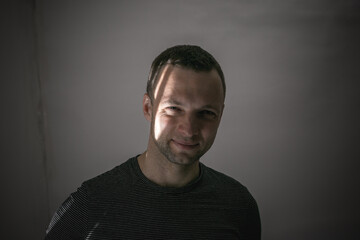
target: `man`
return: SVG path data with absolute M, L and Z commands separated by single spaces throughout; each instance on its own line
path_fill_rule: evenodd
M 260 239 L 260 220 L 257 205 L 248 190 L 237 181 L 202 164 L 198 161 L 210 148 L 214 141 L 224 108 L 225 88 L 224 76 L 219 64 L 209 53 L 197 46 L 182 45 L 169 48 L 162 53 L 153 61 L 147 86 L 147 92 L 143 98 L 143 112 L 145 117 L 151 124 L 148 145 L 145 152 L 127 161 L 114 169 L 83 183 L 81 187 L 66 200 L 54 216 L 47 231 L 46 239 Z

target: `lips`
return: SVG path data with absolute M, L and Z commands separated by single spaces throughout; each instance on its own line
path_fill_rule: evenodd
M 176 140 L 172 139 L 172 142 L 179 147 L 183 149 L 190 150 L 195 148 L 199 146 L 199 143 L 187 142 Z

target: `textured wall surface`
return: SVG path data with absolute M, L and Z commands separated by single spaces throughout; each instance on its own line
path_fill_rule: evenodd
M 28 4 L 20 18 L 23 23 L 18 23 L 13 16 L 8 29 L 18 29 L 19 33 L 7 30 L 7 36 L 15 36 L 18 42 L 11 44 L 4 61 L 15 56 L 22 60 L 10 62 L 10 69 L 1 76 L 9 74 L 26 86 L 9 80 L 6 84 L 15 93 L 6 95 L 11 104 L 8 116 L 17 135 L 7 132 L 5 139 L 20 155 L 1 163 L 10 170 L 6 175 L 9 191 L 25 182 L 29 173 L 32 177 L 31 186 L 36 187 L 36 195 L 30 194 L 31 188 L 4 199 L 27 195 L 32 196 L 31 203 L 39 207 L 39 213 L 51 216 L 61 202 L 85 180 L 108 170 L 145 150 L 149 128 L 142 114 L 141 103 L 151 62 L 165 48 L 178 44 L 196 44 L 211 52 L 223 67 L 228 89 L 224 115 L 214 146 L 202 159 L 203 163 L 235 178 L 248 187 L 258 202 L 263 226 L 263 239 L 355 239 L 359 227 L 360 201 L 359 187 L 360 131 L 359 126 L 360 64 L 360 6 L 358 1 L 288 1 L 284 0 L 266 1 L 73 1 L 39 1 L 35 5 Z M 45 144 L 41 145 L 41 134 L 36 136 L 36 94 L 42 96 L 47 126 L 43 124 Z M 34 53 L 30 29 L 34 27 L 26 21 L 32 7 L 36 9 L 39 52 Z M 34 57 L 39 60 L 41 94 L 31 90 L 38 82 L 32 66 L 28 65 Z M 31 219 L 31 209 L 20 202 L 7 211 L 25 211 L 26 219 Z M 29 142 L 8 141 L 11 135 L 15 140 L 31 128 Z M 46 228 L 42 221 L 32 223 L 37 230 Z M 24 156 L 30 156 L 26 151 L 40 155 L 26 160 Z M 15 167 L 26 163 L 21 173 Z M 46 167 L 46 182 L 42 181 L 43 175 Z M 48 184 L 48 201 L 44 195 Z M 21 51 L 18 46 L 24 47 L 26 51 Z M 6 124 L 1 124 L 8 132 Z

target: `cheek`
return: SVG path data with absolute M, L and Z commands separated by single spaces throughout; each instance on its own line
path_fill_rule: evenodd
M 205 125 L 204 125 L 202 129 L 202 136 L 206 139 L 211 139 L 215 138 L 217 132 L 218 126 L 218 124 L 216 123 L 210 123 Z
M 172 126 L 174 125 L 173 120 L 171 120 L 171 118 L 159 115 L 157 115 L 154 120 L 154 135 L 157 140 L 161 137 L 162 134 L 166 134 L 165 133 L 170 131 Z

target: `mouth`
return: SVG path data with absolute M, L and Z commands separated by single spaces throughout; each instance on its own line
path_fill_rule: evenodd
M 199 143 L 185 142 L 180 141 L 172 139 L 172 141 L 175 145 L 184 150 L 191 150 L 197 148 L 199 145 Z

